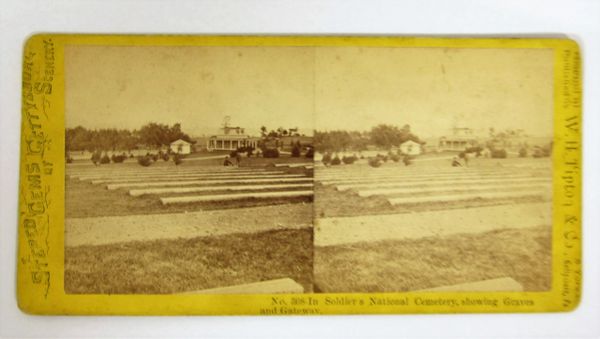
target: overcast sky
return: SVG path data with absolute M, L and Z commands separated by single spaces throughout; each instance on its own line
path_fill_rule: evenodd
M 487 130 L 490 126 L 497 129 L 524 128 L 529 134 L 551 136 L 553 123 L 553 53 L 549 50 L 485 49 L 311 47 L 176 47 L 68 46 L 65 51 L 66 95 L 66 120 L 68 128 L 80 125 L 90 128 L 116 127 L 133 129 L 151 121 L 171 124 L 180 122 L 184 131 L 190 135 L 216 134 L 225 116 L 230 116 L 232 125 L 242 126 L 254 134 L 265 124 L 269 129 L 299 127 L 303 133 L 310 134 L 312 129 L 323 130 L 339 129 L 366 130 L 379 123 L 410 124 L 415 134 L 425 137 L 447 134 L 453 126 Z

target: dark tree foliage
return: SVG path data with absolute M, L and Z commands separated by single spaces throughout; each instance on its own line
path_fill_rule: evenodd
M 411 132 L 409 125 L 405 125 L 401 128 L 391 125 L 381 124 L 366 132 L 337 130 L 329 131 L 315 131 L 314 136 L 314 144 L 317 151 L 324 152 L 341 152 L 350 150 L 357 151 L 361 151 L 366 150 L 368 145 L 373 145 L 379 148 L 388 149 L 394 146 L 398 146 L 404 142 L 410 140 L 420 143 L 423 143 L 418 137 Z
M 167 146 L 175 140 L 182 139 L 190 143 L 194 143 L 190 137 L 181 130 L 181 124 L 177 123 L 171 126 L 152 122 L 143 126 L 140 130 L 136 130 L 132 131 L 124 129 L 97 129 L 91 130 L 80 126 L 65 129 L 66 151 L 88 151 L 92 152 L 98 150 L 102 151 L 131 150 L 136 148 L 140 144 L 150 147 L 158 147 Z
M 129 130 L 115 129 L 105 129 L 89 130 L 83 127 L 79 126 L 74 128 L 67 128 L 65 132 L 66 150 L 71 151 L 90 151 L 101 150 L 105 151 L 124 150 L 130 150 L 136 147 L 138 140 L 135 134 Z
M 186 134 L 181 131 L 181 124 L 177 123 L 172 126 L 152 122 L 145 125 L 138 132 L 141 143 L 150 146 L 160 147 L 170 145 L 171 142 L 181 139 L 191 143 L 194 141 Z
M 403 143 L 410 140 L 419 143 L 423 143 L 416 135 L 412 134 L 409 125 L 404 125 L 401 129 L 396 126 L 383 124 L 380 125 L 373 127 L 370 132 L 371 142 L 375 145 L 384 149 L 388 149 L 394 146 L 398 147 Z

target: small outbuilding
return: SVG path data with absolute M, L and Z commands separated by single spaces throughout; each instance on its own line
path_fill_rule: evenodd
M 182 139 L 177 139 L 179 140 L 174 141 L 170 144 L 170 148 L 171 152 L 181 154 L 190 154 L 191 152 L 191 143 L 186 141 Z
M 411 155 L 420 155 L 422 152 L 422 145 L 412 140 L 407 140 L 409 141 L 406 141 L 400 145 L 400 150 L 402 154 Z

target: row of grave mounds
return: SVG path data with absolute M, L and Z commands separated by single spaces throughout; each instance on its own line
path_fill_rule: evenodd
M 72 169 L 69 176 L 112 191 L 125 193 L 123 199 L 147 199 L 160 201 L 162 205 L 179 205 L 186 210 L 203 210 L 224 209 L 313 202 L 312 190 L 313 174 L 312 163 L 277 164 L 259 167 L 236 167 L 232 168 L 195 166 L 176 171 L 159 167 L 154 168 L 132 167 L 127 168 L 109 167 L 95 167 L 84 169 Z

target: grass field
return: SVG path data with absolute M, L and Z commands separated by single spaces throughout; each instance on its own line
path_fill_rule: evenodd
M 414 240 L 366 242 L 345 245 L 321 247 L 315 247 L 315 292 L 380 292 L 407 291 L 503 277 L 511 277 L 521 283 L 526 291 L 545 291 L 551 288 L 551 226 L 547 226 L 516 230 L 500 230 L 477 234 L 460 234 L 443 237 L 433 237 Z
M 223 282 L 232 285 L 289 277 L 302 284 L 306 292 L 312 292 L 312 264 L 313 258 L 312 241 L 312 229 L 307 228 L 298 230 L 283 229 L 250 234 L 232 234 L 224 236 L 204 237 L 189 239 L 161 240 L 121 243 L 107 245 L 66 247 L 65 252 L 65 289 L 66 293 L 123 294 L 159 294 L 183 292 L 224 286 Z

